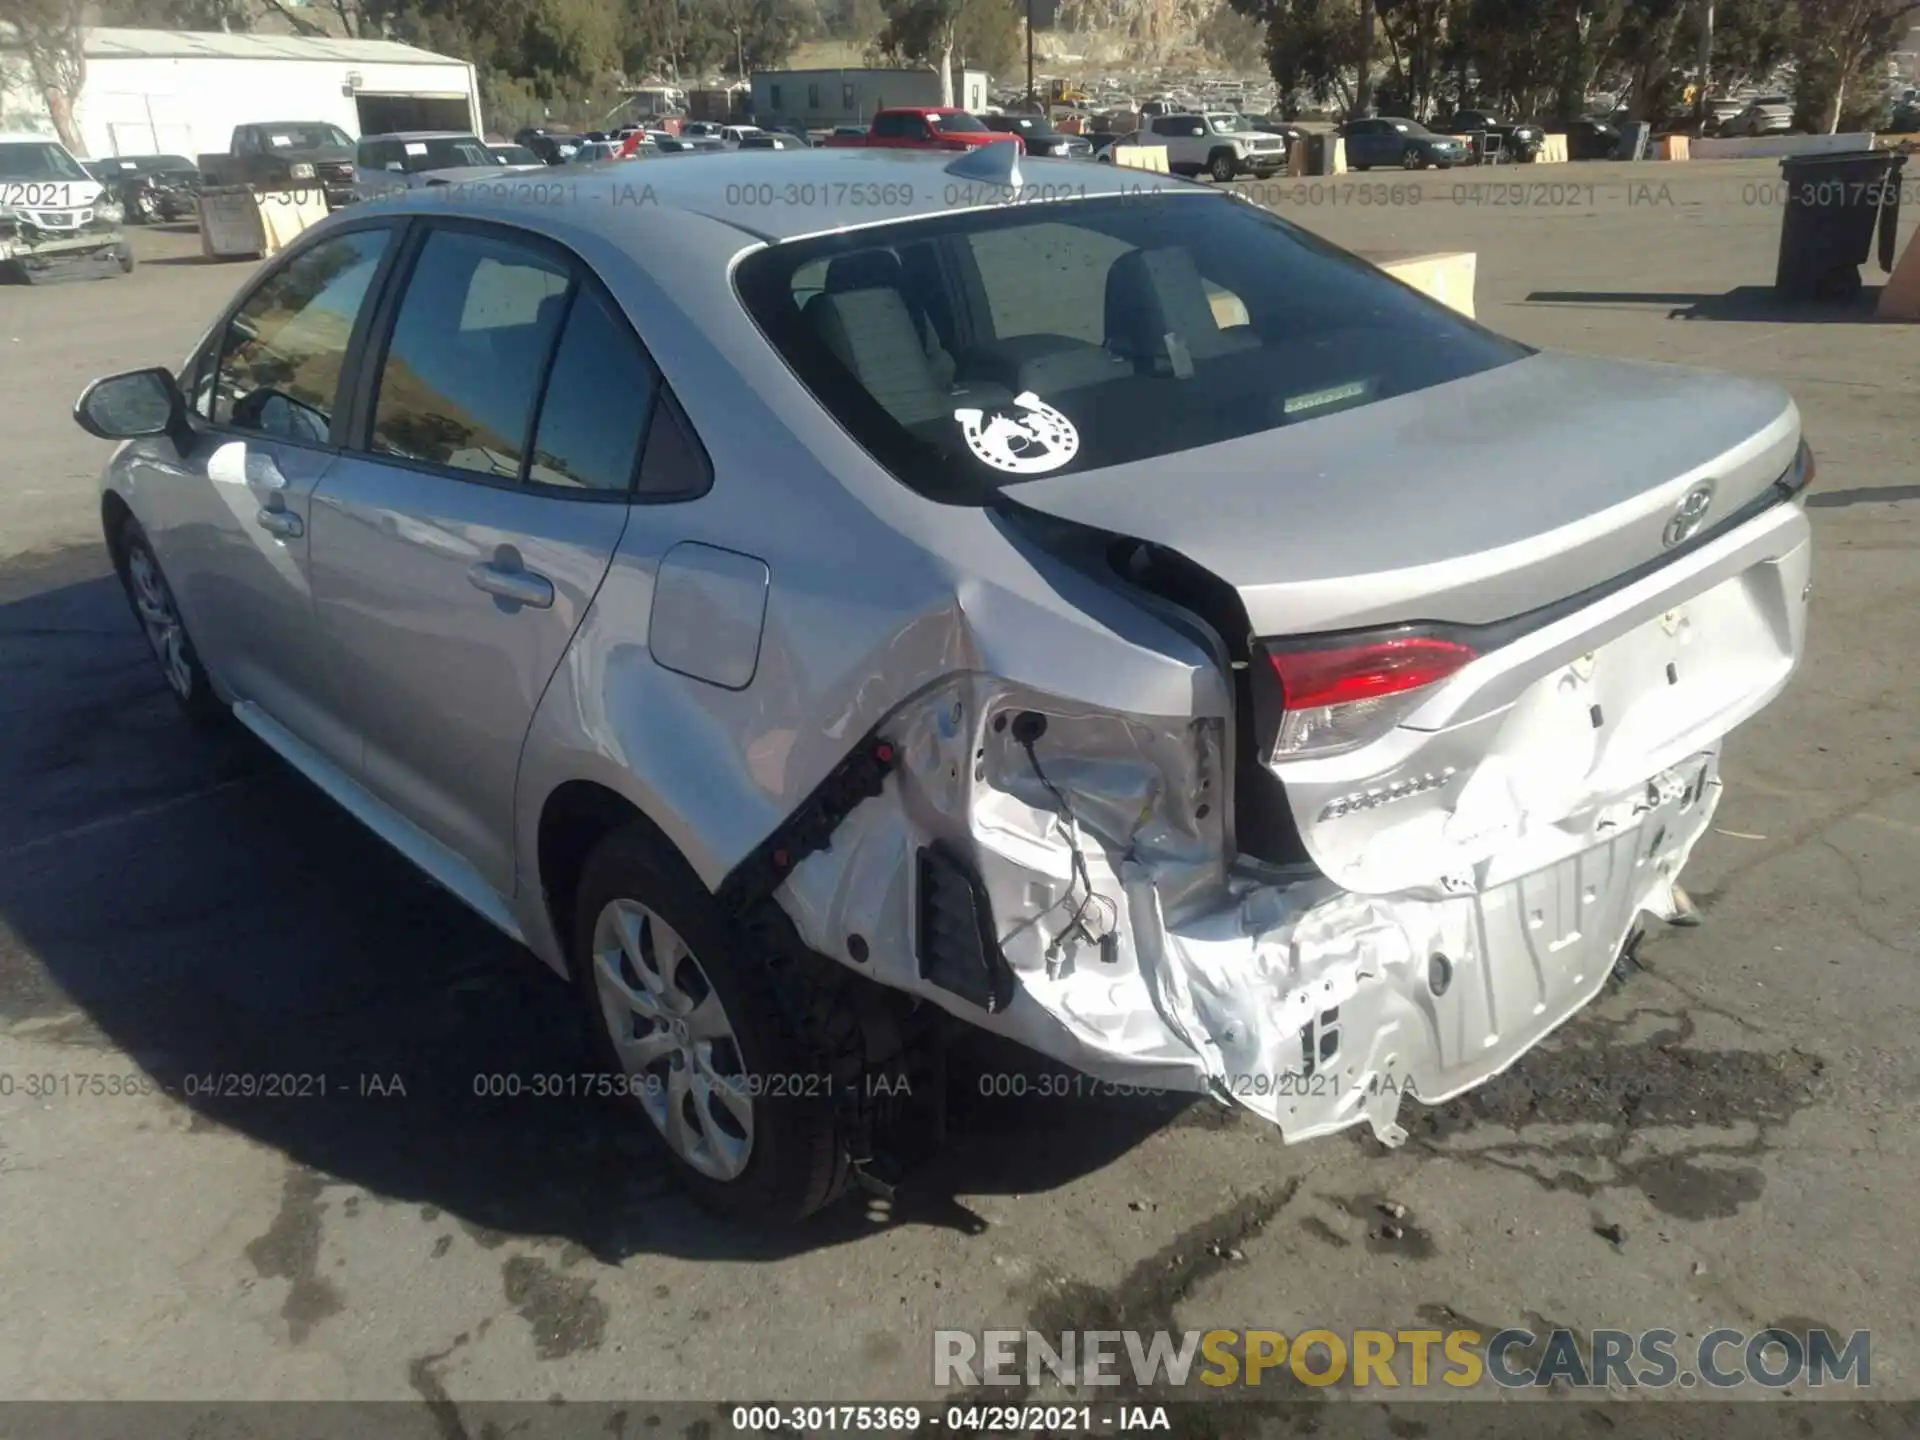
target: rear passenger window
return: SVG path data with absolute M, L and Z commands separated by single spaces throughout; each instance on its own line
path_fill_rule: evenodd
M 625 493 L 630 488 L 657 386 L 657 374 L 628 325 L 592 287 L 582 287 L 570 309 L 547 383 L 528 479 L 539 484 Z
M 570 277 L 562 262 L 513 241 L 460 230 L 436 230 L 430 235 L 415 264 L 396 319 L 376 391 L 371 445 L 377 453 L 504 478 L 518 478 L 544 366 L 565 309 Z

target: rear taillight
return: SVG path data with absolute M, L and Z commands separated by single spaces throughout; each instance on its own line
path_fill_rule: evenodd
M 1469 645 L 1433 635 L 1400 633 L 1370 639 L 1350 637 L 1323 645 L 1269 645 L 1265 655 L 1281 685 L 1283 707 L 1271 757 L 1275 761 L 1316 758 L 1357 748 L 1385 735 L 1423 699 L 1428 688 L 1449 677 L 1478 657 Z
M 1817 463 L 1809 444 L 1803 439 L 1798 448 L 1794 463 L 1780 481 L 1789 496 L 1799 493 L 1810 487 L 1817 474 Z

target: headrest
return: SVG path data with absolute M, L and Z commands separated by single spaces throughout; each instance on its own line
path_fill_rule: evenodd
M 825 288 L 831 294 L 858 290 L 883 288 L 904 289 L 904 269 L 898 255 L 890 249 L 876 248 L 837 257 L 828 266 Z

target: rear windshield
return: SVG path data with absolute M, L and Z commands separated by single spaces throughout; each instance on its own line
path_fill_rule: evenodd
M 292 124 L 275 124 L 264 127 L 264 137 L 269 148 L 276 150 L 306 150 L 333 147 L 348 148 L 354 144 L 339 127 L 327 124 L 296 123 Z
M 933 115 L 927 117 L 930 124 L 936 131 L 948 133 L 986 133 L 988 127 L 976 117 L 967 113 Z
M 491 153 L 476 137 L 439 136 L 395 142 L 391 148 L 398 153 L 397 158 L 407 173 L 438 169 L 491 166 L 497 163 Z
M 1186 192 L 967 211 L 776 245 L 750 255 L 735 272 L 742 300 L 757 324 L 822 405 L 903 482 L 935 498 L 968 503 L 1042 474 L 1092 470 L 1169 456 L 1425 389 L 1531 354 L 1266 211 L 1219 193 Z

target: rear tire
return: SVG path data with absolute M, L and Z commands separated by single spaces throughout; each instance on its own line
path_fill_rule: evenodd
M 680 855 L 646 824 L 637 822 L 608 836 L 589 854 L 575 898 L 572 967 L 600 1062 L 622 1082 L 640 1130 L 659 1146 L 679 1182 L 700 1205 L 735 1221 L 763 1228 L 791 1226 L 824 1207 L 844 1190 L 850 1169 L 843 1103 L 860 1078 L 860 1030 L 849 990 L 859 977 L 800 948 L 751 933 L 721 906 Z

